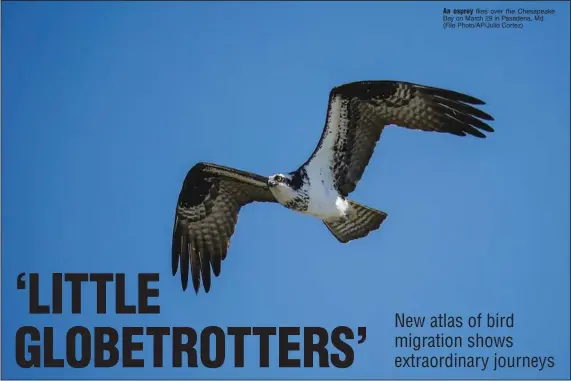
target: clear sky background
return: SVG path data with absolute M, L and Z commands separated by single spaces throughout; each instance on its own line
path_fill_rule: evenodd
M 128 2 L 2 3 L 2 378 L 419 378 L 569 378 L 569 210 L 569 3 L 340 3 L 252 3 Z M 170 251 L 174 207 L 185 174 L 197 161 L 210 161 L 266 175 L 293 170 L 311 154 L 323 129 L 329 89 L 345 82 L 367 79 L 405 80 L 464 92 L 485 100 L 497 131 L 485 140 L 390 128 L 384 133 L 375 154 L 352 198 L 390 214 L 381 229 L 361 240 L 342 246 L 320 222 L 275 205 L 250 205 L 242 210 L 230 252 L 209 294 L 182 291 L 179 278 L 170 275 Z M 272 368 L 258 369 L 256 340 L 247 341 L 245 369 L 233 369 L 231 347 L 226 365 L 219 369 L 152 369 L 150 340 L 145 340 L 146 369 L 19 369 L 14 360 L 14 335 L 20 324 L 56 326 L 56 354 L 63 354 L 63 335 L 70 326 L 247 326 L 367 326 L 367 342 L 356 347 L 354 364 L 348 369 L 278 369 L 276 339 L 272 340 Z M 494 373 L 462 369 L 394 369 L 393 356 L 411 354 L 412 350 L 395 350 L 393 335 L 409 333 L 394 328 L 395 312 L 417 315 L 515 313 L 514 329 L 480 330 L 481 335 L 513 335 L 513 349 L 453 350 L 460 354 L 555 356 L 553 369 L 512 369 Z M 94 287 L 86 288 L 83 315 L 29 316 L 25 291 L 15 290 L 16 275 L 22 272 L 127 272 L 127 298 L 135 298 L 137 272 L 160 272 L 160 315 L 95 315 Z M 516 30 L 443 30 L 442 8 L 465 7 L 555 8 L 558 14 Z M 417 329 L 413 334 L 470 334 L 470 329 Z M 448 354 L 450 350 L 425 350 L 416 354 Z M 170 340 L 166 340 L 165 363 L 170 364 Z M 43 291 L 50 289 L 48 279 L 42 279 Z

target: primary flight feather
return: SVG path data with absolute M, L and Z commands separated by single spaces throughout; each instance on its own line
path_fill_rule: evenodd
M 484 121 L 493 121 L 493 117 L 471 105 L 485 105 L 483 101 L 468 95 L 448 90 L 399 81 L 363 81 L 349 83 L 333 88 L 330 93 L 325 126 L 316 148 L 308 160 L 295 171 L 284 174 L 280 173 L 267 177 L 211 163 L 198 163 L 190 169 L 183 183 L 176 208 L 172 244 L 172 272 L 174 277 L 180 268 L 182 287 L 186 291 L 190 275 L 195 292 L 199 291 L 201 280 L 205 291 L 210 292 L 212 274 L 219 276 L 222 262 L 226 257 L 240 209 L 251 202 L 269 202 L 278 203 L 294 211 L 315 217 L 323 222 L 337 240 L 344 243 L 361 238 L 380 227 L 387 216 L 384 212 L 359 204 L 347 198 L 359 182 L 385 127 L 392 125 L 411 129 L 485 138 L 484 132 L 495 131 Z

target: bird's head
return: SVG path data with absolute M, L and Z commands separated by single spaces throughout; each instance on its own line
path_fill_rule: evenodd
M 273 175 L 268 178 L 268 186 L 271 188 L 290 187 L 291 189 L 291 183 L 292 179 L 291 175 L 278 173 Z
M 293 179 L 292 174 L 278 174 L 271 175 L 268 179 L 268 186 L 270 190 L 279 201 L 289 201 L 297 196 L 297 192 L 294 188 L 292 183 Z

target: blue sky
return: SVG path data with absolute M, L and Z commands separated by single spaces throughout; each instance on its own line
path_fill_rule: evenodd
M 569 2 L 543 4 L 558 13 L 521 30 L 443 30 L 442 9 L 455 3 L 252 3 L 128 2 L 2 3 L 2 378 L 461 378 L 569 378 L 569 80 Z M 181 291 L 180 280 L 170 275 L 170 240 L 176 198 L 187 170 L 198 161 L 209 161 L 267 175 L 296 169 L 312 152 L 324 123 L 328 93 L 334 85 L 364 79 L 404 80 L 461 91 L 486 100 L 484 110 L 494 116 L 496 132 L 484 140 L 389 128 L 383 135 L 371 163 L 352 198 L 390 214 L 380 230 L 348 245 L 339 244 L 320 222 L 274 205 L 250 205 L 242 210 L 230 252 L 208 295 Z M 244 326 L 367 326 L 367 341 L 356 348 L 354 365 L 346 369 L 278 369 L 276 340 L 272 341 L 272 368 L 258 369 L 256 342 L 246 345 L 246 368 L 194 369 L 19 369 L 14 360 L 14 334 L 21 324 L 56 326 L 56 353 L 63 353 L 63 335 L 70 326 Z M 458 349 L 459 354 L 554 356 L 556 364 L 551 370 L 513 369 L 497 372 L 460 369 L 394 369 L 394 356 L 413 352 L 394 349 L 393 335 L 405 333 L 394 328 L 394 313 L 429 316 L 444 312 L 465 317 L 479 313 L 515 313 L 514 329 L 479 330 L 480 335 L 513 335 L 514 348 L 482 351 Z M 128 278 L 127 298 L 135 297 L 137 272 L 160 272 L 160 316 L 95 315 L 94 289 L 86 289 L 83 315 L 37 316 L 28 315 L 25 294 L 13 286 L 20 272 L 124 272 Z M 517 3 L 461 3 L 461 7 L 518 8 Z M 447 334 L 476 334 L 465 328 L 439 330 Z M 144 355 L 150 366 L 151 342 L 146 339 Z M 413 333 L 428 336 L 436 331 L 420 328 Z M 442 354 L 448 351 L 426 350 L 417 354 Z M 521 7 L 539 7 L 538 3 L 521 3 Z

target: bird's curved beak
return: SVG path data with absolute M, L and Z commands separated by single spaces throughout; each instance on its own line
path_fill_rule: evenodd
M 269 180 L 268 181 L 268 186 L 271 187 L 275 187 L 277 184 L 277 182 L 271 179 Z

